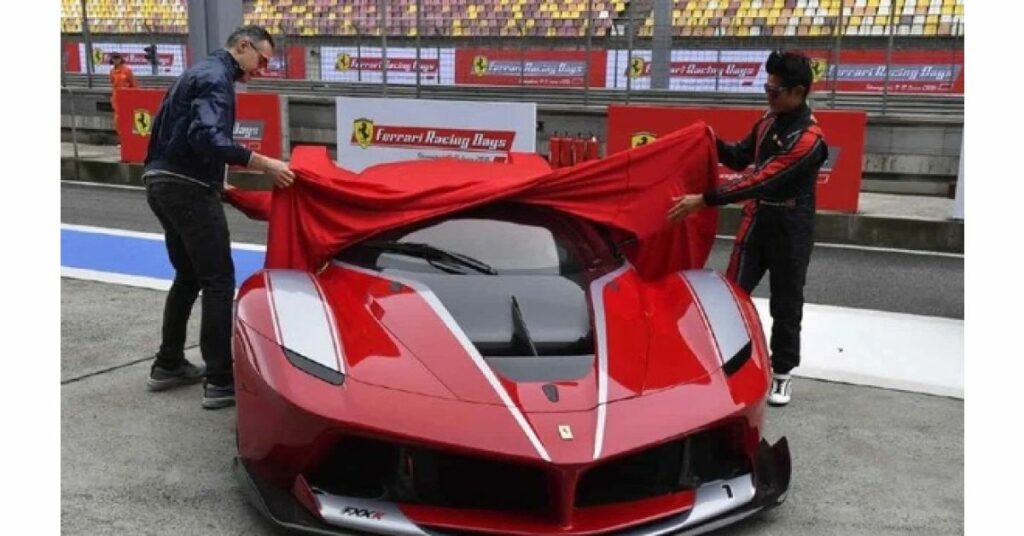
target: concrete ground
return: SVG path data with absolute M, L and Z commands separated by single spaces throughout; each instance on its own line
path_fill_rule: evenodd
M 200 408 L 200 387 L 194 386 L 166 393 L 149 394 L 144 387 L 150 357 L 155 349 L 164 292 L 62 279 L 61 443 L 62 534 L 134 534 L 256 535 L 273 533 L 243 498 L 229 471 L 234 449 L 234 410 L 205 411 Z M 795 472 L 788 501 L 781 507 L 718 533 L 725 535 L 940 535 L 964 533 L 963 401 L 944 398 L 800 379 L 795 385 L 795 401 L 788 408 L 769 410 L 767 435 L 771 441 L 782 435 L 789 437 Z M 193 318 L 188 345 L 195 346 L 199 323 Z M 189 357 L 198 360 L 194 348 Z

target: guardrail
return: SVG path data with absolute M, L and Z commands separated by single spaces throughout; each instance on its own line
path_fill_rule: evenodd
M 519 101 L 526 100 L 544 104 L 602 108 L 612 103 L 655 104 L 672 104 L 702 106 L 738 106 L 761 107 L 765 105 L 764 96 L 757 94 L 729 93 L 711 93 L 653 90 L 631 91 L 608 89 L 591 89 L 589 94 L 572 89 L 521 87 L 469 86 L 411 86 L 389 85 L 386 90 L 388 97 L 495 101 L 508 100 Z M 833 103 L 830 95 L 812 95 L 812 104 L 819 108 L 851 109 L 864 110 L 872 117 L 908 117 L 933 116 L 962 121 L 964 110 L 964 99 L 962 95 L 881 95 L 861 93 L 837 93 Z M 337 83 L 308 80 L 257 80 L 247 84 L 249 91 L 271 91 L 282 94 L 298 96 L 381 96 L 385 89 L 383 85 Z M 167 87 L 174 81 L 173 77 L 138 77 L 142 87 Z M 65 77 L 65 85 L 84 89 L 88 84 L 86 76 L 70 74 Z

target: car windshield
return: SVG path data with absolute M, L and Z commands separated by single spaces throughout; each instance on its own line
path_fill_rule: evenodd
M 606 230 L 585 220 L 550 209 L 514 203 L 503 203 L 454 214 L 403 228 L 387 231 L 346 249 L 337 256 L 340 260 L 376 270 L 391 269 L 480 275 L 540 274 L 567 275 L 622 264 Z

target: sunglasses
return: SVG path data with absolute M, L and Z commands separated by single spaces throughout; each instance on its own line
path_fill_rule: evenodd
M 786 86 L 778 86 L 770 84 L 765 84 L 763 87 L 766 94 L 771 98 L 775 98 L 779 97 L 784 90 L 789 88 Z
M 270 58 L 262 54 L 252 41 L 246 41 L 247 45 L 254 50 L 259 58 L 258 68 L 265 69 L 269 66 Z

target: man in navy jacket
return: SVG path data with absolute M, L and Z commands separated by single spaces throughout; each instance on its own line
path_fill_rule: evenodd
M 266 68 L 274 51 L 274 41 L 265 29 L 257 26 L 244 26 L 233 32 L 228 39 L 226 48 L 216 51 L 183 73 L 168 90 L 154 120 L 143 177 L 149 205 L 163 227 L 169 259 L 175 270 L 175 278 L 165 303 L 162 328 L 162 341 L 147 383 L 149 389 L 155 391 L 197 382 L 205 377 L 203 408 L 227 407 L 235 404 L 230 341 L 232 303 L 235 287 L 234 269 L 230 249 L 230 237 L 221 200 L 227 165 L 243 166 L 262 171 L 272 176 L 276 187 L 288 187 L 295 177 L 283 161 L 264 156 L 234 142 L 233 129 L 235 122 L 235 82 L 248 82 Z M 205 370 L 188 362 L 184 356 L 187 321 L 200 289 L 203 295 L 200 344 Z

